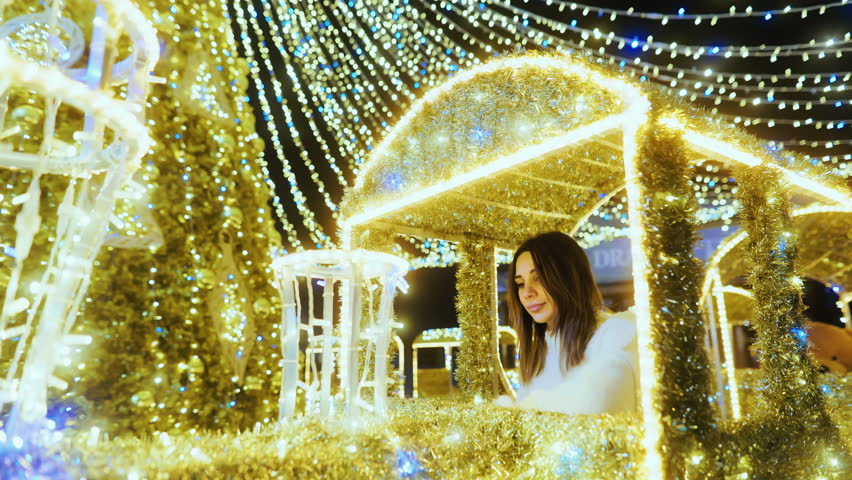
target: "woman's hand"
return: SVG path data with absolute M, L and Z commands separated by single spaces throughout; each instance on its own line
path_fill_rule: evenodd
M 500 407 L 511 408 L 517 408 L 518 406 L 514 399 L 507 395 L 502 395 L 494 399 L 493 404 Z

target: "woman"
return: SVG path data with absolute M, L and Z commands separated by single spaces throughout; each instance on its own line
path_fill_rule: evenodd
M 550 232 L 529 239 L 518 249 L 510 266 L 507 293 L 510 320 L 518 333 L 521 386 L 517 403 L 504 396 L 497 400 L 499 405 L 575 414 L 587 414 L 635 410 L 638 383 L 635 355 L 636 329 L 631 314 L 607 315 L 602 312 L 602 298 L 596 286 L 587 255 L 572 237 L 559 232 Z

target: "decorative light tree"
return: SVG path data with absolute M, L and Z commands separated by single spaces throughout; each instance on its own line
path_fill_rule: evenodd
M 0 405 L 12 404 L 11 415 L 5 429 L 10 435 L 27 438 L 37 434 L 47 411 L 47 387 L 67 388 L 67 383 L 53 374 L 61 358 L 62 346 L 90 341 L 85 335 L 69 335 L 88 285 L 95 258 L 105 238 L 117 195 L 138 167 L 150 144 L 144 121 L 144 109 L 151 70 L 158 59 L 159 49 L 155 30 L 139 10 L 127 1 L 109 0 L 93 5 L 93 15 L 82 28 L 56 2 L 43 13 L 18 16 L 0 26 L 0 62 L 4 67 L 0 75 L 0 142 L 0 167 L 30 171 L 29 186 L 11 202 L 20 208 L 16 215 L 14 247 L 7 245 L 15 260 L 7 283 L 0 323 L 0 340 L 16 340 L 14 355 L 4 379 L 0 380 Z M 42 224 L 42 179 L 53 175 L 68 177 L 67 188 L 55 214 L 57 218 L 51 250 L 42 270 L 29 253 Z M 7 102 L 23 98 L 29 101 L 7 115 Z M 84 53 L 87 57 L 86 68 L 71 68 Z M 31 105 L 37 102 L 44 104 L 43 113 Z M 83 30 L 90 33 L 87 51 Z

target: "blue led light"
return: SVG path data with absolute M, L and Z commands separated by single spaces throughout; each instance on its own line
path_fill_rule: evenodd
M 417 458 L 415 452 L 411 451 L 397 450 L 397 471 L 401 478 L 411 478 L 416 476 L 424 470 Z

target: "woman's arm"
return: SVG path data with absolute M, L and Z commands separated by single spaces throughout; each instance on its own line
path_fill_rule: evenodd
M 588 414 L 609 413 L 626 410 L 632 410 L 636 407 L 635 382 L 633 368 L 630 361 L 622 355 L 617 355 L 607 361 L 587 362 L 572 369 L 561 383 L 551 388 L 531 390 L 519 403 L 520 408 L 526 408 L 570 414 Z

